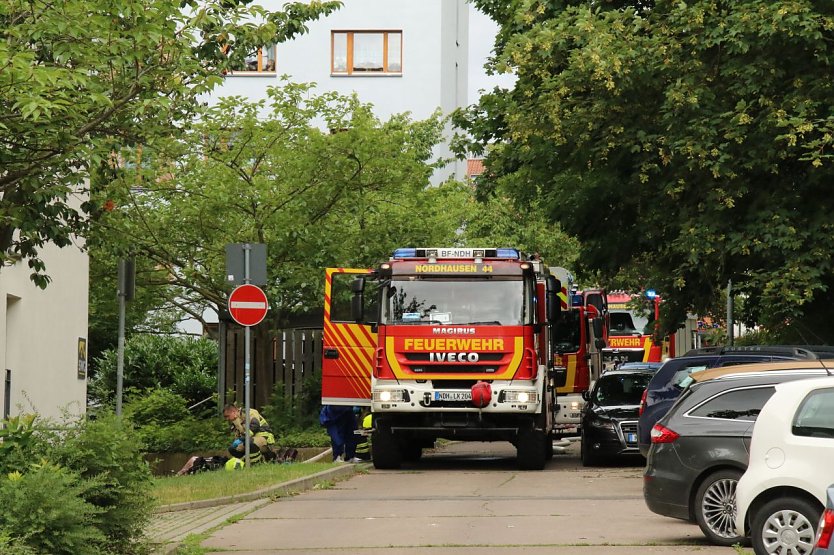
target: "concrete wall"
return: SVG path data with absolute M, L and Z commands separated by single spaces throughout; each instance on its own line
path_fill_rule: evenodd
M 88 321 L 88 296 L 89 268 L 88 257 L 77 247 L 58 248 L 51 245 L 43 249 L 42 254 L 52 281 L 45 290 L 38 289 L 29 279 L 30 270 L 25 262 L 0 268 L 0 379 L 0 412 L 8 404 L 12 416 L 23 413 L 36 413 L 49 418 L 58 418 L 64 409 L 75 415 L 83 413 L 86 407 L 86 379 L 79 379 L 79 338 L 86 340 Z M 7 374 L 10 378 L 9 396 L 6 384 Z
M 288 74 L 293 82 L 317 82 L 319 92 L 334 91 L 347 95 L 355 92 L 361 100 L 374 105 L 376 115 L 382 120 L 395 113 L 410 112 L 415 119 L 427 118 L 439 107 L 445 115 L 458 107 L 466 105 L 468 70 L 468 23 L 470 6 L 463 0 L 345 0 L 342 8 L 329 16 L 308 24 L 309 32 L 289 42 L 278 46 L 276 73 L 271 75 L 238 73 L 226 77 L 223 85 L 214 92 L 213 97 L 239 95 L 254 100 L 265 99 L 267 87 L 278 84 L 281 75 Z M 331 31 L 402 31 L 402 72 L 398 74 L 381 74 L 371 73 L 347 75 L 331 75 Z M 451 164 L 432 178 L 436 183 L 454 174 L 461 180 L 465 175 L 465 162 Z M 267 8 L 281 9 L 284 0 L 260 0 L 260 4 Z M 438 149 L 438 155 L 449 155 L 448 147 Z

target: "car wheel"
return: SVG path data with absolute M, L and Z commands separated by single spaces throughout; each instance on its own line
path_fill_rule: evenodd
M 788 555 L 810 555 L 814 549 L 815 529 L 821 513 L 821 509 L 806 499 L 786 497 L 771 500 L 758 509 L 751 518 L 751 537 L 754 550 L 757 555 L 783 554 Z
M 737 543 L 742 543 L 745 538 L 737 534 L 734 526 L 736 511 L 735 497 L 737 484 L 742 472 L 728 469 L 716 472 L 708 476 L 700 485 L 695 495 L 694 504 L 695 519 L 701 530 L 711 543 L 723 546 L 731 546 Z
M 599 454 L 593 452 L 589 444 L 590 442 L 583 436 L 581 440 L 580 452 L 581 462 L 584 467 L 601 465 L 601 458 Z

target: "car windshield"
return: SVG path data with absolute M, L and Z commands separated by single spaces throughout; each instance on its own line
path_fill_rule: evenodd
M 637 374 L 613 374 L 604 375 L 600 378 L 595 389 L 594 399 L 597 404 L 601 406 L 614 406 L 639 405 L 643 392 L 646 388 L 651 378 L 650 374 L 635 373 Z
M 489 325 L 519 325 L 533 322 L 532 296 L 521 277 L 508 279 L 459 280 L 451 279 L 421 279 L 406 276 L 389 282 L 383 286 L 384 309 L 381 322 L 390 324 Z

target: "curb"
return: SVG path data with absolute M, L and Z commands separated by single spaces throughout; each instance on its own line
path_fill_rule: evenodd
M 212 507 L 251 501 L 276 495 L 287 495 L 310 489 L 324 478 L 338 478 L 354 474 L 362 464 L 345 464 L 318 473 L 247 493 L 211 499 L 159 506 L 154 513 L 164 513 Z

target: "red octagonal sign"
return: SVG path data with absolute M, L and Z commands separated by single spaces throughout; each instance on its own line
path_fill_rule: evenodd
M 254 285 L 248 284 L 244 284 L 234 289 L 229 297 L 229 311 L 233 319 L 239 324 L 245 326 L 254 326 L 260 323 L 264 318 L 268 309 L 268 305 L 267 298 L 263 290 Z

